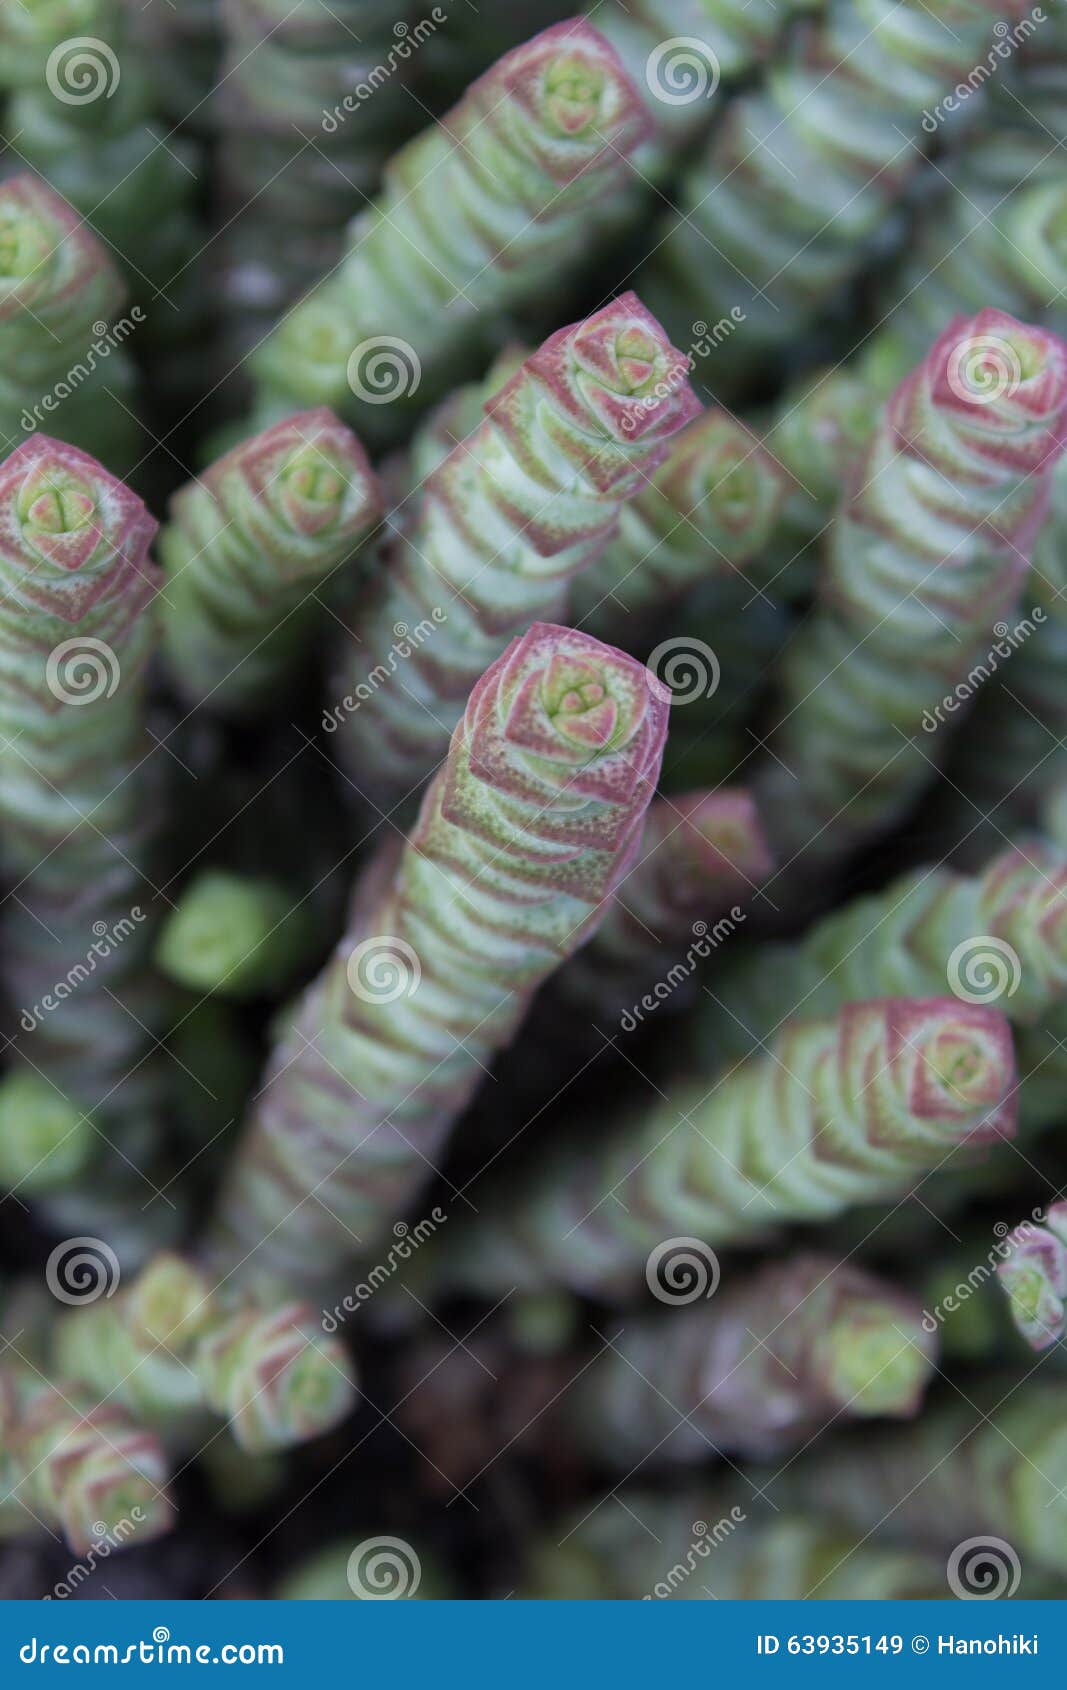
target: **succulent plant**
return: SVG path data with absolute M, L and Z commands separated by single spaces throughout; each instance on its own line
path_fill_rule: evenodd
M 6 1362 L 0 1377 L 0 1427 L 2 1431 L 0 1535 L 59 1529 L 73 1555 L 83 1555 L 107 1536 L 113 1541 L 147 1543 L 172 1527 L 176 1510 L 167 1490 L 168 1466 L 157 1438 L 137 1425 L 117 1403 L 90 1408 L 69 1385 L 52 1384 L 31 1367 Z
M 999 1281 L 1007 1296 L 1015 1326 L 1034 1350 L 1044 1350 L 1064 1336 L 1067 1314 L 1067 1203 L 1059 1200 L 1050 1204 L 1043 1224 L 1023 1222 L 1009 1234 L 1010 1252 L 997 1269 Z
M 822 1223 L 856 1204 L 899 1197 L 960 1149 L 1013 1135 L 1017 1110 L 1014 1055 L 1007 1021 L 997 1011 L 944 998 L 887 999 L 846 1005 L 835 1017 L 785 1022 L 762 1053 L 705 1087 L 698 1083 L 620 1126 L 591 1150 L 565 1152 L 530 1179 L 516 1198 L 500 1197 L 454 1241 L 439 1266 L 445 1280 L 495 1293 L 563 1283 L 591 1295 L 620 1297 L 647 1274 L 666 1281 L 667 1298 L 679 1265 L 710 1281 L 714 1247 L 763 1241 L 769 1227 L 790 1222 Z M 672 1266 L 675 1245 L 682 1261 Z
M 890 14 L 868 1 L 830 0 L 823 15 L 802 26 L 760 84 L 734 101 L 682 184 L 677 214 L 641 281 L 653 306 L 675 330 L 683 320 L 722 321 L 732 310 L 740 314 L 742 327 L 716 348 L 715 373 L 749 372 L 803 340 L 819 311 L 828 311 L 838 290 L 874 260 L 877 239 L 919 165 L 929 133 L 924 120 L 988 52 L 1000 8 L 983 0 L 908 1 Z
M 775 759 L 755 785 L 774 846 L 783 855 L 834 853 L 899 819 L 923 789 L 933 765 L 919 734 L 959 685 L 1001 632 L 1020 595 L 1036 535 L 1047 511 L 1053 467 L 1063 450 L 1067 381 L 1067 346 L 1054 335 L 991 309 L 949 325 L 924 359 L 895 390 L 851 479 L 829 532 L 819 612 L 809 620 L 782 664 L 780 731 L 771 738 Z
M 954 1550 L 971 1546 L 977 1562 L 995 1558 L 1001 1563 L 997 1574 L 958 1567 L 957 1578 L 970 1592 L 992 1589 L 1003 1595 L 1018 1585 L 1019 1562 L 1062 1574 L 1066 1559 L 1063 1534 L 1065 1442 L 1059 1385 L 1038 1380 L 1001 1382 L 1003 1389 L 985 1389 L 977 1420 L 971 1404 L 946 1404 L 903 1431 L 863 1432 L 862 1448 L 845 1437 L 829 1442 L 792 1470 L 784 1486 L 796 1507 L 817 1496 L 819 1509 L 864 1534 L 873 1530 L 888 1539 L 920 1533 L 926 1543 Z
M 388 162 L 381 192 L 350 226 L 342 262 L 283 319 L 252 360 L 266 409 L 327 402 L 363 430 L 397 431 L 406 400 L 425 399 L 446 385 L 464 346 L 479 338 L 486 314 L 532 298 L 560 268 L 585 257 L 588 213 L 630 182 L 628 156 L 650 129 L 643 103 L 612 47 L 581 18 L 551 27 L 509 52 L 473 84 L 443 122 L 424 130 Z
M 0 1185 L 5 1189 L 32 1195 L 71 1184 L 90 1158 L 94 1147 L 91 1120 L 64 1097 L 46 1078 L 30 1069 L 10 1070 L 0 1081 Z
M 563 616 L 569 579 L 595 560 L 615 530 L 620 510 L 664 458 L 669 442 L 697 408 L 686 378 L 687 365 L 634 295 L 626 294 L 583 321 L 553 335 L 489 401 L 484 422 L 434 469 L 396 521 L 395 542 L 342 650 L 336 681 L 339 754 L 358 789 L 394 799 L 407 795 L 434 767 L 477 679 L 511 639 L 535 622 Z
M 140 500 L 84 453 L 37 434 L 0 464 L 0 725 L 0 807 L 3 860 L 19 895 L 5 904 L 3 976 L 19 1022 L 13 1053 L 91 1115 L 111 1147 L 140 1163 L 158 1123 L 158 1075 L 151 1066 L 153 1004 L 144 968 L 158 909 L 152 864 L 160 822 L 160 784 L 147 733 L 146 671 L 158 634 L 154 603 L 159 578 L 147 555 L 156 525 Z
M 777 525 L 793 485 L 786 471 L 745 426 L 723 410 L 711 408 L 676 436 L 662 465 L 622 509 L 617 532 L 600 558 L 575 579 L 570 604 L 575 622 L 604 638 L 613 634 L 631 645 L 649 617 L 662 618 L 672 606 L 701 583 L 744 570 L 761 555 Z
M 666 728 L 667 694 L 643 666 L 582 634 L 537 624 L 488 669 L 472 693 L 443 768 L 428 789 L 413 831 L 404 845 L 385 844 L 356 887 L 350 927 L 327 966 L 299 1002 L 277 1047 L 221 1196 L 217 1251 L 223 1263 L 319 1280 L 349 1255 L 379 1249 L 439 1159 L 450 1128 L 479 1082 L 494 1051 L 512 1040 L 535 988 L 591 933 L 633 858 L 657 777 Z
M 773 867 L 769 850 L 752 798 L 745 790 L 721 790 L 658 798 L 649 810 L 638 856 L 594 936 L 562 973 L 558 987 L 571 1002 L 587 1004 L 591 1015 L 602 1009 L 615 1014 L 650 987 L 667 999 L 696 967 L 745 915 L 742 907 Z
M 240 715 L 262 706 L 289 677 L 316 630 L 317 594 L 356 550 L 382 512 L 377 483 L 359 441 L 322 406 L 291 417 L 238 444 L 173 497 L 158 547 L 166 578 L 162 597 L 164 647 L 175 682 L 185 698 Z
M 788 1016 L 832 1013 L 850 1000 L 903 993 L 928 994 L 947 988 L 972 1001 L 996 1003 L 1012 1021 L 1025 1025 L 1043 1022 L 1067 992 L 1067 854 L 1038 837 L 999 852 L 973 875 L 936 864 L 908 873 L 876 893 L 854 899 L 809 928 L 798 942 L 758 946 L 717 985 L 717 1002 L 706 1005 L 703 1028 L 733 1056 L 758 1048 Z
M 813 1254 L 784 1257 L 736 1285 L 721 1287 L 711 1301 L 634 1320 L 575 1385 L 567 1419 L 593 1455 L 625 1467 L 701 1462 L 725 1451 L 765 1459 L 805 1447 L 822 1428 L 841 1419 L 872 1416 L 914 1417 L 933 1371 L 937 1346 L 922 1324 L 919 1302 L 863 1271 Z
M 117 468 L 131 456 L 139 431 L 127 407 L 133 399 L 134 376 L 120 335 L 110 327 L 125 301 L 125 287 L 111 258 L 70 204 L 38 177 L 26 171 L 0 183 L 0 450 L 4 455 L 48 425 L 61 423 L 63 440 L 91 448 Z
M 256 1455 L 286 1448 L 329 1430 L 349 1412 L 356 1394 L 352 1372 L 341 1343 L 323 1333 L 316 1313 L 303 1303 L 274 1299 L 267 1306 L 220 1292 L 196 1265 L 176 1255 L 161 1254 L 149 1261 L 133 1283 L 110 1296 L 59 1316 L 51 1344 L 53 1362 L 63 1376 L 77 1381 L 82 1393 L 97 1392 L 102 1403 L 119 1403 L 178 1447 L 188 1443 L 200 1417 L 222 1415 L 241 1449 Z
M 0 0 L 0 1200 L 0 1594 L 53 1598 L 894 1600 L 1063 1593 L 1067 1246 L 1062 1145 L 1067 1050 L 1067 11 L 985 0 L 580 0 L 444 0 Z M 889 1613 L 877 1629 L 906 1657 L 910 1632 Z

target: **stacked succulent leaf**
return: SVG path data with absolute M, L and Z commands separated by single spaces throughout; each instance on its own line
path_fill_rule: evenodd
M 921 363 L 894 389 L 867 448 L 852 472 L 827 537 L 818 609 L 798 635 L 783 667 L 780 729 L 772 742 L 776 760 L 759 789 L 775 837 L 812 860 L 898 821 L 927 782 L 934 763 L 923 741 L 925 720 L 954 709 L 955 690 L 997 636 L 1018 604 L 1036 536 L 1047 513 L 1053 472 L 1067 439 L 1067 347 L 1057 336 L 990 309 L 950 324 Z
M 670 440 L 697 408 L 686 378 L 686 363 L 634 295 L 627 294 L 573 327 L 557 331 L 491 399 L 484 420 L 424 479 L 396 519 L 396 538 L 344 651 L 336 688 L 345 701 L 339 751 L 358 787 L 402 798 L 433 769 L 474 685 L 511 635 L 564 612 L 568 580 L 595 562 L 613 536 L 623 508 L 665 458 Z M 400 687 L 381 684 L 398 637 L 423 628 L 428 632 L 406 659 Z
M 363 431 L 396 433 L 407 401 L 421 403 L 463 370 L 463 359 L 491 333 L 491 317 L 527 299 L 585 254 L 587 214 L 629 183 L 627 157 L 651 126 L 639 97 L 613 50 L 594 29 L 578 21 L 552 28 L 507 55 L 475 82 L 442 124 L 426 129 L 388 162 L 381 192 L 349 227 L 343 259 L 267 338 L 251 362 L 268 412 L 327 401 Z
M 922 120 L 988 52 L 1001 8 L 984 0 L 913 2 L 889 9 L 866 0 L 830 0 L 824 16 L 804 25 L 758 87 L 734 101 L 684 182 L 679 210 L 648 270 L 648 299 L 677 333 L 682 321 L 712 324 L 739 312 L 745 328 L 716 349 L 716 371 L 749 372 L 764 359 L 789 352 L 846 283 L 872 262 L 888 220 L 920 161 L 929 132 Z
M 124 1166 L 143 1202 L 153 1194 L 145 1164 L 159 1140 L 165 1103 L 158 1067 L 152 1060 L 154 1010 L 145 975 L 146 955 L 160 907 L 153 871 L 160 825 L 160 774 L 147 733 L 146 669 L 157 639 L 156 599 L 159 576 L 148 555 L 156 526 L 142 502 L 86 454 L 38 434 L 13 452 L 0 469 L 0 708 L 3 718 L 0 784 L 4 863 L 12 893 L 5 902 L 3 984 L 16 1034 L 12 1054 L 93 1117 L 117 1176 Z
M 134 378 L 124 344 L 130 321 L 113 324 L 124 302 L 124 288 L 112 260 L 73 209 L 43 181 L 25 172 L 0 183 L 0 422 L 0 443 L 5 455 L 34 432 L 55 429 L 66 443 L 93 447 L 95 454 L 117 468 L 131 459 L 138 431 L 128 407 L 133 401 Z
M 0 23 L 0 82 L 13 89 L 8 118 L 16 157 L 45 179 L 74 206 L 108 248 L 143 313 L 142 339 L 154 358 L 154 373 L 180 392 L 192 349 L 209 314 L 195 263 L 204 241 L 194 213 L 201 162 L 196 147 L 174 134 L 172 122 L 156 109 L 158 62 L 155 49 L 141 38 L 139 11 L 122 0 L 78 0 L 72 5 L 5 5 Z M 178 348 L 184 357 L 160 366 Z
M 534 988 L 589 934 L 632 859 L 657 776 L 666 728 L 666 692 L 641 665 L 581 634 L 537 624 L 492 665 L 475 687 L 443 768 L 430 786 L 411 836 L 399 850 L 386 843 L 356 888 L 351 925 L 327 967 L 305 994 L 280 1041 L 222 1197 L 219 1256 L 232 1267 L 279 1267 L 289 1275 L 319 1281 L 349 1256 L 376 1249 L 441 1157 L 445 1137 L 477 1085 L 494 1050 L 513 1039 Z
M 122 1556 L 153 1595 L 920 1599 L 992 1592 L 1054 1594 L 1067 1566 L 1065 1085 L 1067 1070 L 1067 121 L 1067 26 L 985 0 L 594 0 L 570 18 L 559 0 L 418 8 L 406 0 L 16 0 L 0 17 L 0 1193 L 6 1206 L 0 1320 L 0 1540 L 37 1536 L 30 1558 Z

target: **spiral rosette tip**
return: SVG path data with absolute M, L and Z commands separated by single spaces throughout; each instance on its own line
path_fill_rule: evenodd
M 169 1349 L 184 1348 L 206 1324 L 214 1311 L 210 1284 L 205 1274 L 191 1263 L 171 1252 L 161 1252 L 145 1267 L 127 1293 L 125 1312 L 131 1332 L 139 1342 L 149 1346 L 159 1345 Z
M 996 461 L 1023 470 L 1043 467 L 1062 445 L 1064 434 L 1064 409 L 1067 398 L 1067 347 L 1058 335 L 1037 326 L 1022 323 L 1005 312 L 988 307 L 971 318 L 957 318 L 943 333 L 927 358 L 933 401 L 961 419 L 999 435 Z M 1034 435 L 1033 424 L 1045 422 L 1048 432 Z
M 928 1151 L 927 1137 L 975 1146 L 1015 1134 L 1018 1114 L 1017 1072 L 1011 1030 L 1005 1016 L 994 1009 L 963 1004 L 952 998 L 895 998 L 845 1006 L 840 1015 L 843 1056 L 862 1091 L 869 1143 L 906 1151 L 910 1139 L 917 1137 Z
M 68 1186 L 92 1155 L 95 1137 L 91 1120 L 42 1076 L 29 1069 L 14 1068 L 0 1080 L 0 1185 L 7 1189 L 20 1188 L 30 1195 Z
M 671 800 L 676 822 L 683 834 L 685 852 L 692 855 L 694 872 L 703 881 L 715 868 L 749 886 L 770 876 L 774 866 L 774 856 L 754 798 L 748 790 L 694 792 Z
M 1059 1201 L 1049 1206 L 1044 1223 L 1024 1222 L 1011 1233 L 1006 1243 L 1010 1252 L 997 1267 L 998 1280 L 1008 1299 L 1013 1320 L 1020 1334 L 1035 1351 L 1043 1351 L 1062 1339 L 1067 1325 L 1067 1202 Z
M 713 410 L 693 425 L 684 436 L 689 456 L 699 461 L 704 495 L 692 516 L 699 526 L 705 506 L 728 533 L 764 538 L 771 533 L 795 485 L 785 468 L 727 412 Z
M 628 151 L 652 133 L 652 122 L 639 95 L 613 47 L 586 19 L 577 16 L 546 29 L 491 70 L 496 99 L 506 90 L 552 149 L 553 174 L 561 183 L 587 166 L 591 146 L 597 153 L 610 144 Z
M 168 1467 L 159 1441 L 149 1432 L 131 1424 L 123 1410 L 109 1404 L 81 1413 L 55 1393 L 42 1389 L 36 1403 L 30 1407 L 23 1433 L 32 1465 L 29 1482 L 45 1511 L 59 1520 L 73 1553 L 82 1554 L 99 1541 L 101 1523 L 108 1534 L 134 1527 L 127 1541 L 146 1542 L 172 1529 L 177 1513 L 166 1487 Z
M 59 311 L 58 328 L 93 323 L 96 318 L 109 318 L 120 308 L 126 289 L 113 262 L 75 209 L 40 178 L 25 171 L 0 184 L 0 328 L 11 322 L 32 333 Z
M 234 1432 L 242 1446 L 255 1453 L 270 1453 L 324 1434 L 345 1419 L 352 1409 L 355 1387 L 354 1375 L 341 1345 L 320 1337 L 307 1340 L 302 1350 L 288 1363 L 280 1380 L 281 1389 L 278 1394 L 279 1426 L 269 1430 L 250 1403 L 248 1414 L 238 1408 L 233 1420 Z
M 246 497 L 253 509 L 260 505 L 274 512 L 282 525 L 301 537 L 314 538 L 327 532 L 357 537 L 380 511 L 379 490 L 365 452 L 357 437 L 324 405 L 289 417 L 235 448 L 205 472 L 201 482 L 224 503 Z M 244 486 L 241 491 L 227 486 L 231 478 Z
M 554 625 L 538 623 L 513 642 L 476 687 L 458 733 L 467 740 L 471 771 L 476 780 L 505 794 L 539 805 L 564 797 L 576 809 L 574 842 L 612 850 L 634 823 L 634 799 L 653 792 L 668 724 L 665 692 L 637 660 L 586 635 Z M 475 795 L 465 783 L 450 784 L 445 800 L 445 815 L 460 826 Z M 581 799 L 600 804 L 596 820 L 579 808 Z M 556 816 L 551 823 L 553 834 L 567 836 L 566 819 Z
M 92 605 L 119 582 L 129 581 L 135 605 L 151 594 L 156 577 L 144 557 L 158 527 L 140 499 L 85 452 L 39 433 L 17 447 L 0 467 L 0 567 L 14 575 L 13 587 L 32 605 L 75 623 Z
M 962 1005 L 950 999 L 901 1000 L 898 1014 L 893 1019 L 892 1052 L 919 1056 L 914 1069 L 913 1107 L 918 1119 L 958 1124 L 959 1136 L 973 1143 L 1014 1135 L 1018 1111 L 1018 1079 L 1011 1028 L 1004 1014 L 987 1007 Z
M 248 1453 L 261 1454 L 283 1449 L 327 1431 L 340 1422 L 352 1408 L 355 1392 L 355 1377 L 343 1346 L 335 1339 L 324 1336 L 310 1308 L 303 1304 L 288 1304 L 268 1315 L 254 1308 L 242 1311 L 200 1341 L 193 1361 L 211 1407 L 227 1416 L 235 1439 Z
M 845 1291 L 815 1346 L 831 1398 L 852 1415 L 909 1418 L 918 1411 L 936 1359 L 936 1335 L 924 1332 L 919 1315 L 904 1298 L 893 1299 L 873 1281 L 858 1294 Z
M 674 348 L 659 322 L 632 292 L 626 292 L 576 326 L 567 327 L 551 336 L 487 407 L 488 414 L 505 414 L 524 379 L 532 377 L 543 383 L 562 412 L 579 430 L 588 430 L 591 412 L 609 442 L 650 445 L 662 440 L 664 448 L 682 426 L 700 414 L 701 405 L 689 383 L 690 357 Z M 612 458 L 590 435 L 585 471 L 593 482 L 619 474 Z

